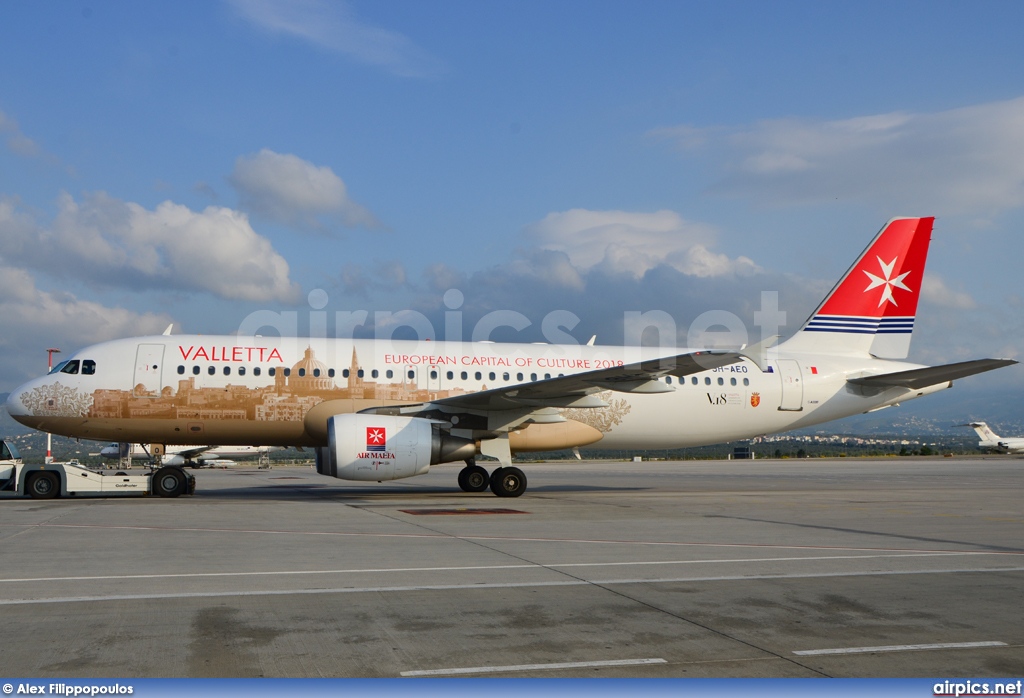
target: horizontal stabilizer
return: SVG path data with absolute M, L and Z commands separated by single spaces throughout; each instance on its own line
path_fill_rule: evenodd
M 981 359 L 964 362 L 864 377 L 848 379 L 851 384 L 869 387 L 903 387 L 913 389 L 918 389 L 1019 363 L 1011 359 Z

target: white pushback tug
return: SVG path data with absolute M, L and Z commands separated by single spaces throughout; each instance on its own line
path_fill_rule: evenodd
M 162 497 L 175 497 L 185 494 L 194 494 L 196 478 L 179 467 L 165 466 L 153 470 L 137 471 L 130 474 L 123 471 L 111 472 L 103 470 L 94 470 L 76 462 L 40 464 L 25 464 L 15 446 L 5 440 L 0 440 L 0 492 L 9 492 L 38 499 L 48 499 L 57 497 L 96 496 L 135 496 L 154 495 Z

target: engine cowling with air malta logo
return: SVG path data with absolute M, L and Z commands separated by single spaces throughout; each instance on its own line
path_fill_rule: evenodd
M 870 354 L 882 358 L 903 358 L 907 355 L 919 298 L 934 218 L 893 219 L 880 233 L 879 233 L 855 266 L 850 269 L 831 294 L 803 328 L 805 332 L 830 333 L 840 337 L 854 335 L 873 335 L 869 350 Z
M 386 427 L 372 427 L 368 426 L 366 429 L 366 447 L 365 452 L 359 454 L 358 458 L 363 459 L 395 459 L 395 454 L 387 450 L 387 432 Z

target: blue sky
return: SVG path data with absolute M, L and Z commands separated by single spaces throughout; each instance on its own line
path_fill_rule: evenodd
M 1024 6 L 1019 3 L 617 2 L 280 2 L 273 0 L 160 3 L 11 2 L 0 4 L 0 254 L 1 392 L 38 373 L 48 345 L 72 349 L 103 339 L 164 330 L 232 334 L 253 310 L 309 312 L 308 293 L 325 290 L 328 311 L 418 311 L 443 332 L 444 292 L 458 288 L 467 328 L 491 309 L 514 309 L 532 321 L 524 331 L 500 330 L 494 338 L 536 341 L 546 314 L 562 308 L 581 318 L 572 333 L 579 341 L 620 342 L 624 311 L 664 310 L 676 318 L 682 344 L 689 322 L 706 309 L 726 309 L 750 325 L 762 291 L 776 291 L 794 331 L 888 217 L 938 215 L 912 359 L 928 362 L 1020 355 L 1024 336 L 1024 284 L 1020 276 L 1024 196 Z M 1024 388 L 1024 372 L 1013 367 L 975 385 Z

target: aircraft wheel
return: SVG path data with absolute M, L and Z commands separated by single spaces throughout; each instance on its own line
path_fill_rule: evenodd
M 60 491 L 60 480 L 56 473 L 46 472 L 40 472 L 30 475 L 25 486 L 30 497 L 37 499 L 49 499 L 57 497 Z
M 166 466 L 157 470 L 152 477 L 152 485 L 153 493 L 161 497 L 177 497 L 185 492 L 187 485 L 187 480 L 184 472 L 181 468 L 174 466 Z
M 495 470 L 490 479 L 490 488 L 495 495 L 501 497 L 517 497 L 522 495 L 526 491 L 527 485 L 527 480 L 525 474 L 520 469 L 513 467 L 506 467 Z
M 483 492 L 489 487 L 489 476 L 487 472 L 483 467 L 475 465 L 467 465 L 458 473 L 458 482 L 461 489 L 466 492 Z

